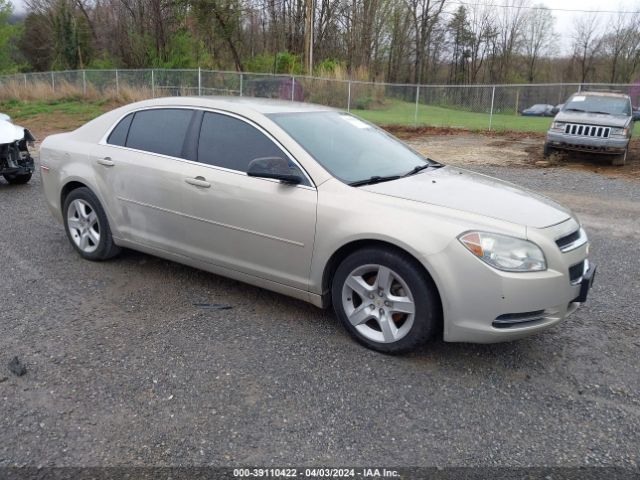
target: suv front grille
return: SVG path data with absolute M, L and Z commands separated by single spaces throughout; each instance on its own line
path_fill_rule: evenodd
M 567 124 L 565 127 L 565 134 L 580 136 L 592 137 L 601 138 L 608 138 L 610 133 L 611 127 L 605 127 L 592 125 L 572 124 Z

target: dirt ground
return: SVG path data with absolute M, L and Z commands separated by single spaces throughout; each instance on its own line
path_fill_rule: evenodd
M 0 179 L 0 246 L 0 291 L 4 292 L 0 313 L 0 479 L 21 477 L 15 466 L 34 467 L 32 478 L 49 478 L 47 467 L 180 466 L 380 466 L 471 467 L 437 478 L 467 477 L 479 467 L 577 467 L 549 472 L 548 477 L 603 478 L 636 478 L 640 459 L 640 382 L 637 365 L 640 354 L 640 286 L 637 236 L 640 207 L 638 142 L 634 143 L 629 165 L 621 169 L 585 160 L 553 159 L 553 168 L 540 166 L 543 137 L 433 131 L 400 132 L 411 144 L 434 158 L 513 182 L 559 201 L 575 211 L 587 229 L 598 274 L 587 303 L 556 327 L 521 341 L 491 345 L 448 344 L 437 338 L 410 355 L 390 358 L 355 345 L 332 313 L 290 298 L 130 250 L 109 262 L 87 262 L 77 255 L 44 204 L 39 173 L 27 185 L 9 185 Z M 49 132 L 70 130 L 72 121 L 34 119 L 28 126 L 40 140 Z M 27 374 L 18 377 L 6 368 L 15 355 L 27 367 Z M 519 471 L 503 470 L 516 479 Z M 229 308 L 200 308 L 219 304 Z M 128 478 L 143 476 L 130 470 Z
M 622 167 L 611 166 L 609 156 L 584 154 L 577 152 L 558 153 L 547 159 L 543 157 L 544 135 L 509 132 L 473 132 L 456 129 L 428 128 L 408 128 L 388 127 L 387 129 L 423 154 L 447 164 L 462 166 L 503 166 L 537 168 L 569 168 L 589 171 L 607 176 L 640 180 L 640 138 L 632 139 L 626 165 Z

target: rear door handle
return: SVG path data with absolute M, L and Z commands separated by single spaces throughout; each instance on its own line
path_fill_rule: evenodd
M 212 184 L 208 183 L 204 177 L 198 176 L 199 177 L 191 178 L 184 178 L 185 182 L 191 185 L 203 188 L 210 188 Z
M 97 162 L 99 164 L 108 167 L 113 167 L 115 164 L 110 157 L 103 157 L 105 158 L 98 159 Z

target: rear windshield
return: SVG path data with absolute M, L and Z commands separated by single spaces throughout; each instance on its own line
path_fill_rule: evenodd
M 623 115 L 627 116 L 631 115 L 631 105 L 629 99 L 625 98 L 620 98 L 608 96 L 588 95 L 573 95 L 565 105 L 563 110 L 605 114 L 614 115 Z

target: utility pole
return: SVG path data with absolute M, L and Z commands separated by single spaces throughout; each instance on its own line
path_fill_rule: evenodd
M 314 38 L 314 14 L 315 10 L 314 5 L 314 0 L 306 0 L 305 30 L 304 49 L 305 47 L 305 68 L 308 75 L 313 75 L 313 60 Z

